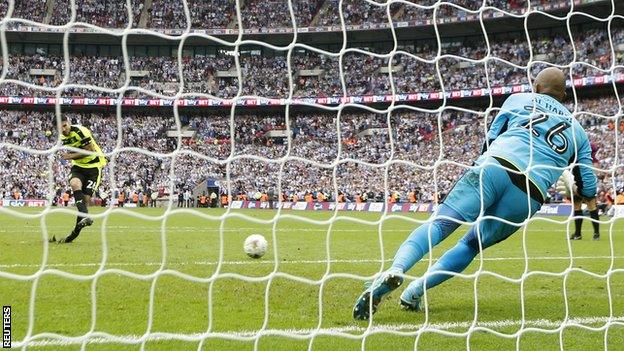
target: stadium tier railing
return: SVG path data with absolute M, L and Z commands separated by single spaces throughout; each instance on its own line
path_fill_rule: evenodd
M 230 106 L 234 103 L 238 106 L 254 107 L 259 106 L 310 105 L 371 104 L 397 102 L 435 101 L 443 99 L 443 92 L 438 91 L 434 92 L 417 92 L 405 94 L 383 95 L 343 96 L 322 97 L 294 98 L 290 100 L 282 98 L 264 98 L 260 97 L 227 99 L 209 98 L 189 99 L 185 98 L 177 99 L 107 98 L 63 97 L 32 97 L 0 96 L 0 105 L 37 105 L 52 106 L 57 104 L 67 106 L 115 106 L 121 103 L 121 106 L 148 107 L 168 106 L 209 107 Z M 515 93 L 530 92 L 531 88 L 529 84 L 512 85 L 487 88 L 453 90 L 445 91 L 446 99 L 478 98 L 492 96 L 504 96 Z M 611 84 L 624 82 L 624 73 L 615 73 L 611 75 L 604 75 L 585 77 L 567 81 L 567 86 L 578 88 Z

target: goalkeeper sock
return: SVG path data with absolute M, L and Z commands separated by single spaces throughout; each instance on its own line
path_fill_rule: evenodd
M 592 223 L 594 230 L 594 234 L 599 234 L 599 224 L 598 219 L 599 221 L 598 209 L 597 209 L 593 211 L 590 211 L 590 217 L 595 221 L 592 221 Z
M 445 204 L 441 204 L 439 210 L 433 222 L 426 223 L 414 230 L 403 244 L 398 249 L 392 265 L 392 269 L 399 269 L 403 272 L 407 271 L 422 258 L 425 254 L 429 252 L 429 246 L 433 247 L 450 235 L 455 230 L 460 226 L 460 223 L 447 219 L 439 218 L 439 216 L 446 216 L 460 221 L 464 220 L 461 215 Z M 431 246 L 429 242 L 431 238 Z
M 581 236 L 581 231 L 583 219 L 582 217 L 583 213 L 582 209 L 577 211 L 574 211 L 574 216 L 580 216 L 580 217 L 575 219 L 575 236 Z
M 459 273 L 463 271 L 472 261 L 479 251 L 472 247 L 462 240 L 460 240 L 457 245 L 448 251 L 432 266 L 428 270 L 429 275 L 420 278 L 410 284 L 401 295 L 401 299 L 408 302 L 420 297 L 424 294 L 425 287 L 430 289 L 440 284 L 453 276 L 449 274 L 438 273 L 444 271 Z

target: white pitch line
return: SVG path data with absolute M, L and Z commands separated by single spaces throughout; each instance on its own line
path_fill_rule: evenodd
M 310 336 L 316 334 L 323 334 L 328 335 L 342 333 L 362 333 L 367 331 L 367 327 L 356 325 L 342 327 L 314 329 L 271 329 L 248 331 L 232 331 L 207 333 L 177 334 L 183 338 L 198 341 L 208 337 L 220 337 L 246 338 L 277 334 L 290 334 L 300 336 Z M 624 323 L 624 315 L 610 319 L 606 317 L 587 317 L 572 319 L 565 321 L 556 321 L 544 319 L 530 320 L 525 320 L 525 328 L 557 329 L 562 326 L 602 324 Z M 456 329 L 471 329 L 472 321 L 463 322 L 449 322 L 424 325 L 420 324 L 409 324 L 405 323 L 399 324 L 375 325 L 371 327 L 370 332 L 392 332 L 425 330 L 429 331 L 436 330 L 444 331 Z M 86 344 L 99 344 L 112 343 L 135 344 L 141 343 L 144 336 L 149 341 L 163 341 L 181 339 L 171 335 L 115 335 L 115 340 L 103 337 L 92 337 L 86 340 Z M 84 338 L 78 337 L 69 338 L 36 340 L 29 342 L 26 346 L 60 346 L 82 344 Z M 491 329 L 518 326 L 522 326 L 522 320 L 502 320 L 496 321 L 478 322 L 475 327 L 489 328 Z M 14 348 L 24 347 L 23 339 L 14 343 Z
M 213 232 L 218 233 L 220 229 L 214 229 L 210 230 L 203 227 L 181 226 L 165 226 L 165 232 Z M 134 232 L 149 233 L 162 232 L 162 229 L 153 227 L 151 228 L 141 228 L 139 229 L 135 226 L 123 226 L 107 225 L 106 228 L 112 230 L 130 230 Z M 274 231 L 270 229 L 255 227 L 238 227 L 236 228 L 224 228 L 222 232 L 254 232 L 263 231 L 268 234 Z M 297 229 L 277 228 L 274 232 L 289 232 L 293 233 L 304 232 L 316 232 L 327 233 L 327 228 L 321 227 L 319 228 L 301 228 Z M 369 228 L 364 227 L 360 229 L 335 228 L 331 230 L 331 233 L 348 232 L 378 232 L 378 225 L 371 225 Z M 530 232 L 543 233 L 550 233 L 572 232 L 565 229 L 531 229 Z M 404 233 L 407 235 L 416 225 L 405 229 L 384 229 L 382 226 L 382 232 L 387 233 Z M 67 230 L 69 226 L 61 225 L 46 226 L 47 230 L 58 229 Z M 42 226 L 28 225 L 19 228 L 30 229 L 40 229 Z M 5 229 L 0 229 L 0 233 L 15 233 L 15 230 Z M 611 233 L 619 233 L 624 231 L 624 230 L 612 230 Z M 273 227 L 270 223 L 268 226 Z M 561 227 L 565 226 L 562 223 Z
M 336 259 L 334 260 L 302 260 L 278 261 L 279 264 L 309 264 L 340 263 L 381 263 L 383 260 L 375 259 Z M 274 265 L 276 261 L 270 260 L 254 260 L 250 259 L 245 261 L 223 261 L 221 265 Z M 160 266 L 163 262 L 106 262 L 105 266 L 115 267 L 128 266 Z M 91 262 L 87 263 L 49 263 L 45 266 L 49 268 L 62 267 L 89 267 L 100 266 L 102 262 Z M 220 262 L 214 261 L 195 261 L 193 262 L 168 262 L 166 266 L 215 266 Z M 570 256 L 542 256 L 540 257 L 529 257 L 525 259 L 532 261 L 547 260 L 570 260 Z M 524 261 L 525 257 L 486 257 L 482 261 Z M 33 268 L 40 267 L 40 264 L 17 264 L 0 264 L 0 268 Z M 572 259 L 624 259 L 624 256 L 576 256 Z M 391 262 L 393 259 L 387 259 L 382 262 Z M 479 260 L 478 256 L 475 260 Z

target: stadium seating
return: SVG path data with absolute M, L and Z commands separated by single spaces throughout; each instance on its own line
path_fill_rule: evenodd
M 136 28 L 165 29 L 185 29 L 188 25 L 182 1 L 152 0 L 154 1 L 132 0 L 130 9 L 133 17 L 131 27 Z M 75 0 L 76 8 L 76 21 L 107 28 L 126 28 L 130 22 L 125 0 Z M 237 28 L 235 1 L 231 0 L 187 0 L 191 28 Z M 279 28 L 292 27 L 287 0 L 260 1 L 250 0 L 244 2 L 241 12 L 243 28 Z M 298 27 L 332 26 L 340 26 L 338 0 L 316 0 L 312 1 L 292 0 L 293 12 Z M 55 0 L 52 6 L 47 6 L 48 0 L 39 1 L 16 1 L 13 17 L 54 25 L 66 25 L 71 20 L 70 0 Z M 363 1 L 345 0 L 342 5 L 346 25 L 379 24 L 389 23 L 385 8 L 373 6 Z M 390 4 L 391 20 L 397 22 L 422 20 L 425 16 L 432 17 L 432 8 L 424 8 L 400 3 Z M 465 20 L 466 11 L 450 5 L 449 3 L 474 11 L 480 7 L 481 2 L 462 0 L 454 0 L 438 6 L 437 18 L 451 18 L 455 21 Z M 527 10 L 528 0 L 505 1 L 499 0 L 487 0 L 487 6 L 516 14 L 522 14 Z M 569 6 L 569 2 L 561 1 L 529 0 L 533 7 L 548 4 L 552 6 Z M 8 0 L 3 0 L 0 4 L 0 13 L 3 17 L 8 11 Z M 420 6 L 433 6 L 438 0 L 413 1 Z
M 399 108 L 391 114 L 393 145 L 390 144 L 386 115 L 354 111 L 344 112 L 340 119 L 342 152 L 338 153 L 338 136 L 336 132 L 336 114 L 317 112 L 298 112 L 291 115 L 292 143 L 290 156 L 303 158 L 325 164 L 340 161 L 336 171 L 338 188 L 352 200 L 356 194 L 371 190 L 376 193 L 382 192 L 384 168 L 360 165 L 344 159 L 356 159 L 379 165 L 392 160 L 408 160 L 418 166 L 389 165 L 389 190 L 404 194 L 418 187 L 422 200 L 430 201 L 433 195 L 435 173 L 439 193 L 446 193 L 465 167 L 476 157 L 481 147 L 484 133 L 484 117 L 453 110 L 444 110 L 439 119 L 436 113 L 425 114 Z M 119 151 L 111 158 L 116 162 L 112 179 L 110 166 L 105 171 L 102 188 L 107 190 L 149 188 L 166 188 L 172 180 L 175 187 L 191 187 L 204 177 L 225 178 L 225 166 L 212 161 L 226 159 L 232 151 L 229 128 L 229 114 L 182 116 L 184 129 L 197 132 L 192 138 L 183 138 L 178 148 L 177 138 L 168 137 L 167 132 L 176 128 L 172 115 L 125 114 L 120 122 L 114 113 L 66 113 L 72 120 L 90 127 L 105 152 Z M 16 188 L 26 197 L 45 198 L 49 191 L 47 162 L 51 162 L 53 183 L 50 189 L 65 189 L 65 166 L 56 153 L 50 156 L 30 154 L 10 148 L 0 148 L 0 179 L 4 180 L 3 192 L 11 195 Z M 271 132 L 285 129 L 285 117 L 280 114 L 267 116 L 242 114 L 235 117 L 234 154 L 274 159 L 286 156 L 289 145 L 281 138 L 273 138 Z M 57 141 L 54 112 L 4 111 L 0 118 L 4 128 L 0 135 L 0 142 L 41 150 L 50 149 Z M 247 157 L 231 162 L 232 189 L 253 195 L 277 184 L 279 166 Z M 303 193 L 307 191 L 333 192 L 332 169 L 316 167 L 301 161 L 288 160 L 283 170 L 283 187 L 287 193 Z M 613 167 L 616 143 L 615 136 L 623 130 L 608 124 L 608 119 L 580 113 L 578 117 L 586 127 L 590 138 L 600 146 L 598 154 L 602 169 Z M 577 110 L 612 117 L 618 112 L 618 102 L 612 97 L 608 98 L 581 100 Z M 601 192 L 624 186 L 624 172 L 618 169 L 615 180 L 610 174 L 601 174 Z M 162 157 L 149 156 L 128 148 L 136 148 L 162 154 Z M 440 165 L 436 172 L 417 167 L 432 167 L 438 161 Z M 182 150 L 173 160 L 170 153 L 177 149 Z M 618 134 L 618 146 L 623 143 L 624 138 Z M 121 138 L 121 149 L 116 149 L 117 139 Z M 171 161 L 176 164 L 171 178 Z M 443 146 L 440 151 L 440 138 Z
M 461 58 L 477 60 L 485 58 L 487 53 L 480 42 L 467 42 L 460 46 L 452 46 L 443 50 L 439 68 L 445 90 L 485 88 L 489 80 L 490 86 L 529 83 L 525 71 L 508 63 L 525 66 L 528 62 L 530 49 L 527 42 L 516 39 L 491 42 L 491 55 L 487 62 L 487 78 L 485 63 L 472 63 Z M 186 93 L 197 92 L 224 98 L 233 98 L 238 92 L 238 79 L 233 56 L 190 56 L 183 58 L 182 69 Z M 338 96 L 343 94 L 340 78 L 338 57 L 319 54 L 308 50 L 299 50 L 293 54 L 292 71 L 295 97 Z M 243 78 L 243 95 L 285 98 L 288 93 L 288 70 L 285 56 L 266 57 L 261 55 L 245 55 L 240 58 L 241 74 Z M 343 57 L 345 85 L 347 95 L 390 94 L 390 79 L 387 69 L 388 60 L 356 52 L 346 52 Z M 130 87 L 140 87 L 154 92 L 171 96 L 178 92 L 180 81 L 177 58 L 169 56 L 129 56 L 130 71 L 148 73 L 130 76 Z M 69 84 L 88 84 L 103 88 L 115 89 L 123 86 L 126 72 L 122 57 L 73 55 L 69 59 Z M 624 63 L 624 52 L 618 50 L 612 59 L 608 36 L 605 31 L 588 30 L 574 44 L 576 51 L 576 62 L 571 69 L 573 78 L 605 74 L 602 70 L 608 69 L 613 59 L 617 65 Z M 7 77 L 47 87 L 57 87 L 61 82 L 65 66 L 64 57 L 45 53 L 31 54 L 10 54 Z M 441 90 L 435 63 L 424 62 L 404 53 L 397 53 L 393 59 L 393 79 L 396 93 L 428 92 Z M 533 55 L 546 62 L 565 65 L 573 61 L 572 43 L 563 35 L 551 37 L 539 37 L 532 41 Z M 0 84 L 0 95 L 27 96 L 54 96 L 50 91 L 37 91 L 10 84 Z M 66 89 L 61 95 L 88 97 L 117 96 L 117 94 L 91 90 Z M 430 60 L 435 57 L 435 48 L 424 46 L 416 49 L 420 58 Z M 614 28 L 611 33 L 614 46 L 624 45 L 624 29 Z M 131 91 L 124 96 L 141 97 L 148 95 Z M 34 74 L 33 69 L 49 71 L 48 75 Z M 544 65 L 536 64 L 531 67 L 533 72 L 540 70 Z
M 137 148 L 162 154 L 160 158 L 121 148 L 113 157 L 116 169 L 107 168 L 103 181 L 103 189 L 167 187 L 172 180 L 175 187 L 191 187 L 204 177 L 224 178 L 225 166 L 210 159 L 224 160 L 232 153 L 274 159 L 290 155 L 328 164 L 337 162 L 338 189 L 350 198 L 364 191 L 383 189 L 383 167 L 370 167 L 340 160 L 351 158 L 379 165 L 394 160 L 407 160 L 425 168 L 438 165 L 437 171 L 390 163 L 389 190 L 404 193 L 419 187 L 422 200 L 432 200 L 435 182 L 439 193 L 445 193 L 478 152 L 484 134 L 483 116 L 446 110 L 439 116 L 400 109 L 391 113 L 392 144 L 385 115 L 350 111 L 340 114 L 340 139 L 337 134 L 335 113 L 298 111 L 291 114 L 292 147 L 272 134 L 285 128 L 284 115 L 237 115 L 232 150 L 228 110 L 209 115 L 182 115 L 184 128 L 196 134 L 191 138 L 183 138 L 180 144 L 166 133 L 176 127 L 172 116 L 137 111 L 124 114 L 120 122 L 113 112 L 66 112 L 77 122 L 90 126 L 105 152 L 114 151 L 119 137 L 122 148 Z M 530 47 L 524 35 L 490 38 L 490 53 L 482 42 L 472 38 L 443 43 L 438 68 L 434 62 L 439 48 L 424 43 L 402 48 L 392 58 L 394 92 L 399 94 L 529 83 L 526 70 L 508 64 L 527 66 L 532 53 L 534 60 L 565 65 L 577 59 L 568 72 L 574 78 L 603 74 L 611 67 L 624 64 L 624 29 L 613 25 L 610 33 L 616 57 L 612 57 L 608 32 L 595 29 L 574 31 L 572 42 L 566 33 L 531 37 Z M 134 88 L 173 97 L 184 80 L 183 93 L 200 93 L 228 99 L 238 95 L 238 74 L 233 56 L 183 55 L 181 78 L 177 56 L 129 56 L 129 67 L 125 67 L 123 56 L 71 53 L 67 68 L 63 55 L 37 50 L 34 54 L 10 49 L 6 78 L 33 84 L 47 89 L 33 89 L 9 82 L 0 83 L 0 96 L 55 96 L 67 69 L 70 83 L 106 89 L 120 89 L 128 77 L 130 89 L 121 93 L 126 97 L 151 96 Z M 289 92 L 288 75 L 293 74 L 293 97 L 391 94 L 388 59 L 357 52 L 346 52 L 342 58 L 302 49 L 293 50 L 290 72 L 284 55 L 241 54 L 240 58 L 241 95 L 286 98 Z M 45 198 L 49 192 L 66 188 L 64 166 L 57 155 L 36 155 L 9 148 L 0 148 L 2 192 L 8 194 L 17 189 L 26 197 Z M 5 110 L 0 119 L 7 128 L 0 131 L 0 141 L 44 151 L 58 142 L 54 113 L 28 110 Z M 182 29 L 188 25 L 183 2 L 131 0 L 132 27 Z M 251 194 L 276 185 L 279 165 L 242 157 L 231 163 L 232 189 Z M 288 192 L 333 191 L 332 168 L 315 167 L 301 161 L 289 160 L 283 170 L 283 188 Z M 125 0 L 75 0 L 77 10 L 75 20 L 107 28 L 127 28 L 129 19 Z M 191 28 L 238 28 L 233 0 L 187 1 Z M 288 2 L 248 0 L 241 10 L 243 28 L 274 28 L 291 27 Z M 297 26 L 340 26 L 338 0 L 291 1 Z M 54 6 L 46 6 L 47 2 L 16 2 L 12 17 L 63 26 L 71 19 L 69 0 L 55 0 Z M 583 116 L 591 138 L 600 144 L 600 159 L 605 169 L 612 166 L 617 128 L 599 117 Z M 388 22 L 387 11 L 363 1 L 345 0 L 342 6 L 346 26 Z M 616 98 L 582 99 L 576 109 L 611 116 L 618 114 Z M 394 2 L 390 7 L 391 21 L 413 21 L 434 10 Z M 59 95 L 79 97 L 118 97 L 118 92 L 67 86 Z M 527 0 L 488 0 L 487 5 L 518 14 L 526 11 Z M 437 17 L 461 20 L 466 11 L 447 5 L 437 7 Z M 614 181 L 609 174 L 602 181 L 602 191 L 624 185 L 619 170 Z M 475 1 L 457 0 L 452 3 L 476 11 Z M 7 13 L 8 3 L 0 1 L 0 13 Z M 431 6 L 437 1 L 418 1 L 418 5 Z M 47 184 L 51 162 L 53 184 Z M 544 1 L 531 0 L 531 6 L 544 5 Z M 343 66 L 344 86 L 340 76 L 340 62 Z M 531 74 L 544 66 L 534 64 Z M 173 158 L 171 152 L 177 149 L 183 151 Z

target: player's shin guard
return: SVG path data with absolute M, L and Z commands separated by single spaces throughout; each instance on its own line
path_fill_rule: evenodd
M 455 230 L 460 226 L 460 223 L 446 218 L 438 218 L 442 216 L 453 218 L 459 221 L 463 221 L 463 218 L 454 210 L 448 206 L 442 204 L 433 222 L 423 224 L 412 232 L 405 242 L 401 245 L 396 254 L 392 266 L 393 269 L 399 269 L 403 272 L 407 271 L 425 255 L 429 252 L 429 246 L 433 247 L 450 235 Z M 431 245 L 428 243 L 431 239 Z
M 403 306 L 412 306 L 414 310 L 419 309 L 420 298 L 424 293 L 425 288 L 430 289 L 438 285 L 452 277 L 452 275 L 439 272 L 446 271 L 460 273 L 469 265 L 479 251 L 462 240 L 457 243 L 457 245 L 445 253 L 427 272 L 426 278 L 422 277 L 417 280 L 412 282 L 404 291 L 400 298 Z

